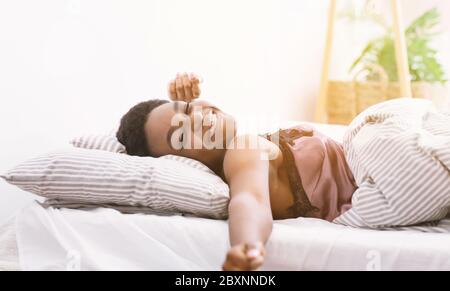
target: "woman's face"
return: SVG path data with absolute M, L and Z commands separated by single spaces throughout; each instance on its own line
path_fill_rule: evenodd
M 206 101 L 195 101 L 188 103 L 179 101 L 159 106 L 150 113 L 145 128 L 145 132 L 151 154 L 157 157 L 171 154 L 190 158 L 205 162 L 209 161 L 225 149 L 229 143 L 236 135 L 236 124 L 234 118 Z

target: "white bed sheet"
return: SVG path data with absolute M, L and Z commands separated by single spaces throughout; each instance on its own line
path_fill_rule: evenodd
M 189 217 L 177 216 L 166 217 L 151 215 L 125 215 L 111 209 L 99 209 L 91 211 L 44 209 L 35 202 L 17 215 L 17 232 L 22 270 L 203 270 L 219 270 L 229 245 L 228 240 L 228 228 L 226 222 Z M 272 236 L 267 246 L 267 258 L 263 270 L 450 270 L 450 234 L 433 234 L 408 231 L 379 231 L 355 229 L 332 224 L 321 220 L 299 218 L 295 219 L 275 222 Z
M 18 269 L 19 259 L 17 253 L 20 253 L 20 268 L 24 270 L 207 270 L 219 270 L 229 245 L 228 240 L 228 228 L 226 222 L 179 216 L 166 217 L 151 215 L 125 215 L 113 210 L 101 209 L 90 211 L 44 209 L 34 202 L 18 213 L 15 223 L 12 221 L 0 229 L 0 269 L 9 270 Z M 279 221 L 275 222 L 272 236 L 267 246 L 268 255 L 263 270 L 450 270 L 450 234 L 428 234 L 409 231 L 399 232 L 388 232 L 354 229 L 336 225 L 324 221 L 300 218 L 293 220 Z M 342 126 L 312 124 L 319 130 L 340 141 L 346 128 Z
M 17 246 L 15 226 L 14 219 L 11 219 L 0 225 L 0 271 L 15 271 L 20 270 L 18 252 Z

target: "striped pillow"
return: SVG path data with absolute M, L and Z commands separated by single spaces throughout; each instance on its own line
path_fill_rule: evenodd
M 129 209 L 136 209 L 139 213 L 151 211 L 158 212 L 191 214 L 196 216 L 220 219 L 226 218 L 229 199 L 229 188 L 220 178 L 199 162 L 178 157 L 169 156 L 161 158 L 137 157 L 97 150 L 75 149 L 60 151 L 30 160 L 14 168 L 1 177 L 11 184 L 48 199 L 48 205 L 54 206 L 81 205 Z
M 87 149 L 100 150 L 117 153 L 121 153 L 126 154 L 126 147 L 119 142 L 114 134 L 110 134 L 108 135 L 85 135 L 75 138 L 70 142 L 74 147 L 78 148 Z M 169 155 L 161 158 L 166 159 L 177 161 L 206 172 L 213 173 L 210 169 L 198 161 L 178 156 Z
M 69 142 L 74 146 L 74 147 L 88 149 L 100 150 L 118 153 L 126 153 L 126 149 L 124 145 L 122 145 L 112 133 L 108 135 L 86 135 L 75 138 Z

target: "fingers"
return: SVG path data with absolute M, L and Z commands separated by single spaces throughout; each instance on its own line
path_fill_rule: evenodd
M 171 100 L 176 101 L 178 100 L 176 88 L 176 81 L 174 80 L 172 80 L 169 84 L 168 88 L 169 96 Z
M 261 255 L 260 255 L 256 257 L 252 259 L 251 259 L 249 264 L 250 270 L 256 270 L 260 268 L 263 265 L 264 261 L 264 257 Z
M 224 271 L 247 271 L 256 270 L 262 266 L 264 262 L 264 257 L 265 253 L 263 245 L 262 246 L 256 245 L 244 245 L 246 244 L 234 247 L 227 253 L 226 261 L 222 267 Z
M 185 92 L 183 84 L 183 80 L 181 76 L 182 75 L 178 75 L 175 82 L 176 87 L 177 99 L 177 100 L 182 101 L 186 100 L 185 99 Z
M 174 101 L 184 101 L 189 102 L 199 97 L 201 93 L 200 86 L 200 78 L 192 73 L 190 74 L 185 73 L 183 74 L 178 74 L 175 80 L 171 81 L 168 87 L 168 91 L 170 99 Z
M 262 244 L 247 244 L 246 249 L 246 255 L 250 265 L 251 270 L 255 270 L 262 266 L 264 259 L 265 253 L 264 248 Z
M 246 254 L 250 259 L 255 258 L 262 255 L 263 256 L 265 256 L 265 251 L 264 244 L 260 242 L 258 243 L 247 243 L 245 246 Z
M 201 93 L 200 86 L 200 80 L 195 74 L 191 73 L 190 76 L 191 83 L 192 89 L 192 94 L 194 99 L 199 97 Z
M 262 266 L 264 262 L 264 257 L 260 256 L 256 258 L 251 260 L 245 259 L 247 260 L 242 260 L 230 259 L 226 261 L 222 267 L 224 271 L 251 271 L 259 269 Z
M 249 266 L 247 266 L 247 258 L 245 254 L 245 246 L 236 246 L 229 250 L 227 254 L 226 261 L 223 267 L 224 271 L 242 271 L 247 270 Z
M 183 85 L 185 96 L 186 101 L 191 101 L 193 98 L 193 94 L 192 90 L 191 81 L 188 75 L 188 74 L 184 73 L 181 77 Z

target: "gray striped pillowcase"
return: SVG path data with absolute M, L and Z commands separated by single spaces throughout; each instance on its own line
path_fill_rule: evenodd
M 113 133 L 109 134 L 103 135 L 84 135 L 73 139 L 70 142 L 73 146 L 77 148 L 99 150 L 117 153 L 122 153 L 126 154 L 126 150 L 125 146 L 120 143 L 117 139 Z M 169 155 L 162 158 L 179 162 L 200 170 L 210 173 L 214 173 L 210 169 L 198 161 L 178 156 Z
M 114 134 L 109 134 L 107 135 L 85 135 L 72 139 L 70 142 L 74 147 L 88 149 L 100 150 L 118 153 L 126 153 L 126 147 L 120 143 L 117 139 Z
M 133 209 L 142 214 L 144 208 L 152 212 L 179 213 L 189 214 L 201 217 L 220 219 L 226 218 L 228 213 L 229 191 L 228 185 L 205 166 L 199 162 L 180 157 L 169 156 L 157 159 L 149 157 L 136 157 L 104 151 L 74 148 L 74 149 L 56 152 L 33 159 L 23 163 L 14 168 L 1 177 L 11 184 L 20 188 L 48 199 L 48 205 L 63 207 L 69 205 L 103 206 L 108 205 L 112 208 Z

